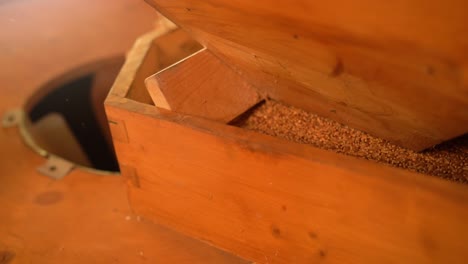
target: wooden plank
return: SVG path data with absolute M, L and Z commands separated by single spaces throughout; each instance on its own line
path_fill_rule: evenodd
M 242 74 L 261 94 L 316 113 L 409 148 L 420 150 L 468 132 L 468 122 L 467 61 L 466 48 L 468 41 L 468 19 L 464 12 L 468 7 L 467 2 L 463 0 L 437 1 L 383 1 L 361 0 L 354 1 L 334 0 L 330 1 L 280 0 L 273 5 L 269 0 L 251 1 L 210 0 L 199 2 L 184 0 L 146 0 L 151 4 L 185 29 L 217 56 Z
M 145 81 L 146 86 L 156 106 L 165 109 L 180 113 L 187 114 L 227 123 L 231 121 L 258 103 L 261 99 L 253 87 L 249 84 L 238 74 L 207 50 L 203 49 L 167 68 L 147 78 Z
M 403 263 L 465 263 L 468 256 L 468 246 L 465 240 L 468 235 L 468 196 L 467 187 L 432 177 L 426 176 L 293 143 L 214 122 L 178 114 L 122 98 L 114 98 L 108 98 L 106 109 L 110 119 L 118 117 L 127 129 L 128 141 L 114 141 L 119 161 L 135 169 L 138 185 L 130 184 L 129 191 L 131 205 L 137 213 L 258 263 Z

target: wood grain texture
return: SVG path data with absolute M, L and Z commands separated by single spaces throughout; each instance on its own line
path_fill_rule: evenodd
M 200 263 L 234 263 L 239 264 L 247 262 L 198 241 L 166 228 L 148 221 L 133 212 L 128 203 L 125 180 L 121 177 L 96 175 L 77 170 L 58 181 L 39 174 L 35 169 L 46 161 L 24 145 L 16 128 L 0 129 L 0 200 L 1 215 L 0 220 L 0 263 L 42 263 L 46 264 L 73 263 Z M 18 89 L 16 96 L 26 96 Z
M 176 112 L 206 118 L 224 123 L 228 123 L 258 103 L 261 99 L 254 88 L 244 80 L 245 79 L 226 65 L 209 51 L 204 49 L 147 78 L 145 81 L 146 86 L 156 106 L 162 108 Z
M 146 221 L 134 214 L 128 204 L 125 183 L 122 177 L 95 175 L 77 170 L 58 182 L 38 174 L 35 169 L 46 161 L 28 148 L 22 141 L 16 128 L 0 128 L 0 264 L 43 263 L 51 264 L 60 263 L 242 263 L 246 262 L 186 236 Z M 134 0 L 105 1 L 69 0 L 43 0 L 39 1 L 23 0 L 19 1 L 0 1 L 0 47 L 2 51 L 0 62 L 0 114 L 14 107 L 20 107 L 35 90 L 50 80 L 77 66 L 119 54 L 123 55 L 139 35 L 153 28 L 155 18 L 153 10 L 140 1 Z
M 468 7 L 464 0 L 437 1 L 377 1 L 365 0 L 351 1 L 335 0 L 323 2 L 298 0 L 290 1 L 283 0 L 272 2 L 266 0 L 254 1 L 242 0 L 238 1 L 212 0 L 197 2 L 186 0 L 146 0 L 153 6 L 185 29 L 212 52 L 246 77 L 262 94 L 335 120 L 415 150 L 419 150 L 468 132 L 468 98 L 467 73 L 468 20 L 464 12 Z
M 296 144 L 202 119 L 185 116 L 122 98 L 108 101 L 106 108 L 109 118 L 117 117 L 125 121 L 129 142 L 116 141 L 115 145 L 120 163 L 135 168 L 139 187 L 129 183 L 129 195 L 132 206 L 137 213 L 258 263 L 466 263 L 468 248 L 465 239 L 468 234 L 468 196 L 467 187 L 439 179 L 344 156 L 305 145 Z

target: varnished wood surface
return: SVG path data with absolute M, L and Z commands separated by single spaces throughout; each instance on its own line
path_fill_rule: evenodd
M 108 103 L 107 110 L 119 160 L 128 170 L 131 207 L 146 217 L 203 240 L 258 263 L 466 263 L 468 248 L 466 243 L 468 211 L 468 187 L 433 177 L 393 168 L 367 161 L 343 156 L 304 145 L 296 144 L 236 128 L 166 112 L 147 105 L 121 99 Z
M 467 186 L 322 150 L 306 145 L 297 144 L 204 119 L 183 115 L 125 98 L 132 86 L 131 75 L 136 75 L 148 59 L 155 60 L 146 53 L 152 47 L 182 47 L 183 39 L 174 38 L 172 33 L 164 36 L 148 35 L 133 47 L 130 55 L 133 59 L 126 62 L 106 101 L 106 109 L 118 157 L 128 182 L 131 205 L 140 214 L 258 263 L 466 263 L 468 248 L 465 238 L 468 234 L 468 197 Z M 158 49 L 166 62 L 178 57 L 176 49 Z M 152 44 L 151 37 L 157 38 Z
M 468 20 L 464 11 L 468 9 L 468 4 L 462 0 L 377 1 L 369 0 L 348 1 L 340 0 L 327 1 L 285 0 L 276 1 L 262 0 L 257 1 L 243 0 L 239 1 L 217 0 L 198 1 L 182 0 L 146 0 L 189 32 L 209 49 L 238 71 L 262 93 L 273 98 L 335 120 L 412 149 L 419 150 L 468 132 L 468 94 L 466 49 L 468 42 Z
M 176 263 L 246 263 L 196 240 L 144 220 L 132 212 L 129 206 L 124 181 L 121 177 L 96 175 L 79 171 L 75 171 L 60 181 L 53 180 L 36 172 L 36 168 L 45 161 L 21 143 L 16 129 L 0 130 L 1 157 L 0 166 L 0 259 L 2 264 L 25 263 Z M 11 262 L 4 260 L 11 258 Z
M 128 205 L 124 181 L 121 177 L 96 175 L 76 170 L 59 182 L 37 173 L 35 168 L 46 162 L 23 144 L 16 128 L 0 129 L 0 264 L 43 263 L 245 263 L 240 260 L 188 237 L 146 221 L 134 215 Z M 23 1 L 0 1 L 0 115 L 8 109 L 21 106 L 37 87 L 67 70 L 86 63 L 124 53 L 132 44 L 135 38 L 153 27 L 155 19 L 154 11 L 140 1 L 128 0 L 112 1 L 86 1 L 25 0 Z

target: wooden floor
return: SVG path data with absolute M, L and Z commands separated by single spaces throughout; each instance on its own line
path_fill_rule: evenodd
M 56 181 L 37 173 L 35 169 L 45 161 L 24 145 L 16 128 L 0 128 L 0 263 L 216 263 L 246 263 L 244 261 L 213 248 L 205 244 L 144 220 L 133 214 L 129 208 L 123 178 L 116 176 L 100 176 L 76 170 L 62 180 Z M 155 16 L 154 11 L 139 0 L 120 0 L 108 5 L 108 1 L 56 0 L 24 0 L 20 1 L 0 1 L 0 114 L 11 108 L 20 107 L 35 88 L 66 70 L 88 62 L 122 53 L 129 48 L 137 36 L 151 29 Z

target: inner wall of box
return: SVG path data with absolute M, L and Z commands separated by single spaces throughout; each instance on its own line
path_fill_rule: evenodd
M 127 93 L 126 98 L 143 103 L 153 105 L 154 104 L 145 86 L 145 79 L 150 76 L 172 65 L 203 48 L 201 44 L 191 38 L 185 31 L 178 30 L 160 37 L 155 41 L 153 41 L 147 51 L 144 59 L 139 67 L 134 79 Z
M 339 123 L 275 101 L 268 101 L 243 114 L 232 125 L 288 140 L 297 143 L 305 144 L 347 155 L 374 161 L 396 167 L 468 184 L 468 134 L 430 149 L 419 153 L 400 147 L 381 139 L 371 136 L 366 133 L 353 129 Z M 127 98 L 146 104 L 155 105 L 146 89 L 144 82 L 146 78 L 179 61 L 203 47 L 184 33 L 176 32 L 161 37 L 169 40 L 153 42 L 149 48 L 143 61 L 127 94 Z
M 158 48 L 153 41 L 152 45 L 150 47 L 147 52 L 146 56 L 137 72 L 133 81 L 127 93 L 126 98 L 143 103 L 147 104 L 154 105 L 154 104 L 147 90 L 146 91 L 144 80 L 149 76 L 160 70 L 160 65 L 158 61 Z

